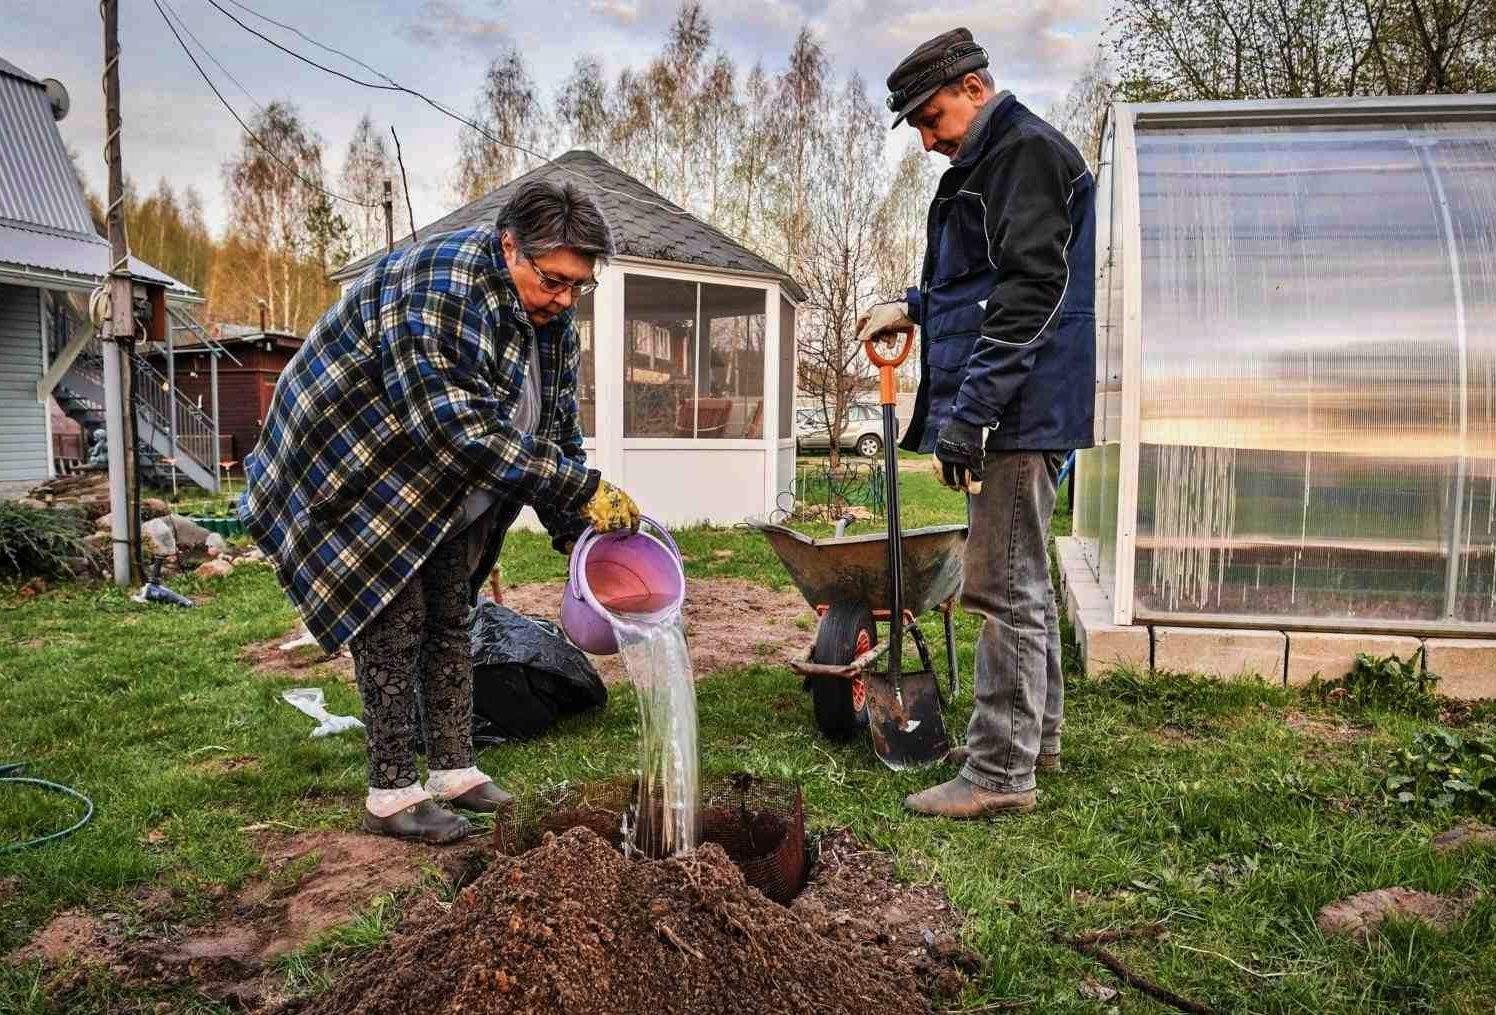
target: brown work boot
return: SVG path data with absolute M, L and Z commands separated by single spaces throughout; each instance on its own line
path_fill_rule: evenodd
M 379 817 L 365 809 L 362 825 L 364 831 L 398 838 L 418 840 L 429 844 L 440 845 L 452 843 L 468 836 L 472 831 L 470 823 L 466 819 L 443 808 L 432 799 L 425 799 L 387 817 Z
M 456 807 L 473 812 L 494 813 L 513 804 L 513 797 L 491 780 L 473 787 L 447 801 Z
M 904 802 L 905 807 L 916 814 L 963 819 L 986 818 L 1008 813 L 1021 813 L 1033 810 L 1036 804 L 1036 794 L 1034 790 L 1012 793 L 999 792 L 979 787 L 958 775 L 949 781 L 907 796 Z

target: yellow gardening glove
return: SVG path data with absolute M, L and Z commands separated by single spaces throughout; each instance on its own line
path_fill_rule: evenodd
M 640 521 L 640 510 L 632 498 L 621 489 L 605 481 L 600 481 L 595 494 L 582 509 L 581 516 L 599 533 L 614 531 L 626 528 L 637 532 Z

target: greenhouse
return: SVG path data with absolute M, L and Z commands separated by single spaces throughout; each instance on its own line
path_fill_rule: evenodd
M 1496 628 L 1496 95 L 1112 106 L 1105 129 L 1097 172 L 1097 447 L 1081 453 L 1077 468 L 1075 546 L 1106 597 L 1112 623 L 1365 632 L 1490 639 Z

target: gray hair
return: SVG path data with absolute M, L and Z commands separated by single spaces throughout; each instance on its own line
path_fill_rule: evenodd
M 611 230 L 595 200 L 573 183 L 560 184 L 538 178 L 521 184 L 497 216 L 496 227 L 501 233 L 509 233 L 522 254 L 528 258 L 537 257 L 565 247 L 596 261 L 606 261 L 615 251 Z
M 989 90 L 996 92 L 995 80 L 986 66 L 967 73 L 976 75 Z M 943 86 L 943 90 L 952 93 L 960 91 L 966 73 Z

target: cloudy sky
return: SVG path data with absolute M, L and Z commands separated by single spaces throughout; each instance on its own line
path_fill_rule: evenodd
M 486 64 L 505 37 L 520 45 L 548 100 L 579 52 L 593 53 L 612 74 L 657 52 L 680 0 L 239 0 L 245 5 L 357 57 L 402 83 L 465 112 L 471 109 Z M 935 6 L 860 0 L 708 0 L 715 44 L 745 68 L 760 60 L 768 71 L 780 70 L 796 32 L 807 24 L 826 47 L 838 78 L 857 70 L 869 81 L 878 99 L 887 70 L 920 41 L 963 23 L 988 47 L 998 81 L 1041 112 L 1066 91 L 1099 42 L 1106 0 L 1062 0 L 1038 5 L 1005 0 L 954 0 Z M 204 64 L 226 96 L 246 119 L 254 104 L 290 98 L 325 142 L 328 168 L 335 174 L 356 121 L 367 110 L 379 124 L 395 123 L 404 147 L 417 223 L 450 211 L 458 125 L 407 96 L 362 89 L 297 62 L 241 30 L 203 0 L 168 0 L 184 22 L 222 65 Z M 121 0 L 124 155 L 127 172 L 146 189 L 163 175 L 178 187 L 193 183 L 204 197 L 211 226 L 219 229 L 225 220 L 221 165 L 239 146 L 239 128 L 212 95 L 167 30 L 151 0 Z M 59 126 L 66 141 L 79 152 L 91 188 L 103 192 L 101 59 L 102 27 L 96 4 L 79 0 L 8 0 L 0 55 L 37 77 L 58 77 L 71 93 L 72 111 Z M 304 41 L 269 28 L 289 44 L 316 56 Z M 895 135 L 890 151 L 904 142 Z

